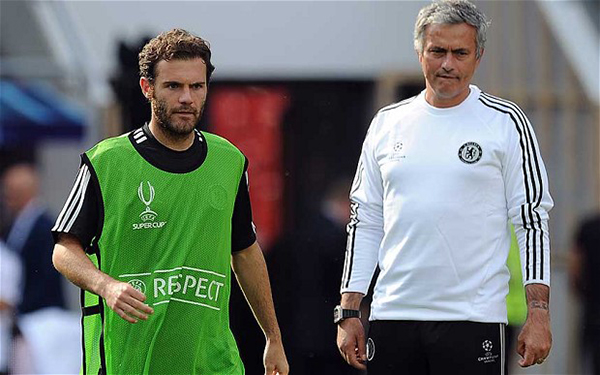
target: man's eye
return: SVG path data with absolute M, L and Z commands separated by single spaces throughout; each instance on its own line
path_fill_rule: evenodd
M 174 83 L 171 83 L 166 86 L 170 89 L 174 89 L 178 87 L 178 84 Z

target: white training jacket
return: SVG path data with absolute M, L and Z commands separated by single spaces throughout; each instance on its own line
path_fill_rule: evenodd
M 425 91 L 415 97 L 381 109 L 374 118 L 367 133 L 351 192 L 351 214 L 341 292 L 358 292 L 366 294 L 376 266 L 381 270 L 376 282 L 371 309 L 371 320 L 423 320 L 444 321 L 507 322 L 505 298 L 508 292 L 509 272 L 506 265 L 510 244 L 509 219 L 514 225 L 520 248 L 524 284 L 537 283 L 550 285 L 550 262 L 548 224 L 548 212 L 554 205 L 548 190 L 547 174 L 531 124 L 519 107 L 513 103 L 490 95 L 471 85 L 469 96 L 459 105 L 449 108 L 436 108 L 425 102 Z

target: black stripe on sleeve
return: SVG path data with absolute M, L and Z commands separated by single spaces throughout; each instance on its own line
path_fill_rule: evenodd
M 526 148 L 524 144 L 524 134 L 516 120 L 512 114 L 504 110 L 498 106 L 495 106 L 483 100 L 483 97 L 480 97 L 480 101 L 485 105 L 500 112 L 507 114 L 510 116 L 514 124 L 519 135 L 519 140 L 522 153 L 522 167 L 526 199 L 529 203 L 531 196 L 529 186 L 529 175 L 527 172 L 527 160 Z M 525 279 L 530 280 L 531 260 L 532 252 L 530 247 L 529 238 L 530 240 L 529 231 L 527 224 L 531 221 L 527 219 L 524 204 L 521 208 L 521 217 L 524 227 L 526 230 L 526 275 Z
M 358 218 L 358 211 L 359 205 L 355 202 L 351 202 L 350 207 L 350 221 L 347 227 L 348 236 L 346 249 L 346 253 L 342 278 L 342 287 L 345 288 L 349 286 L 352 270 L 354 254 L 356 227 L 359 221 Z
M 540 278 L 544 279 L 544 251 L 543 230 L 541 218 L 536 210 L 540 206 L 543 194 L 543 190 L 542 177 L 538 152 L 535 145 L 532 126 L 523 112 L 516 104 L 506 100 L 492 96 L 488 94 L 483 94 L 493 100 L 495 99 L 498 104 L 504 103 L 504 106 L 513 110 L 521 120 L 527 136 L 533 155 L 533 159 L 536 169 L 537 181 L 539 184 L 539 192 L 537 195 L 534 189 L 534 197 L 535 205 L 531 211 L 536 215 L 539 227 L 538 235 L 540 244 L 539 249 L 535 246 L 536 238 L 534 236 L 534 248 L 536 252 L 539 251 L 540 260 L 540 264 L 539 268 Z M 535 175 L 533 181 L 536 182 Z M 534 270 L 534 279 L 535 277 L 535 268 Z M 535 266 L 537 263 L 533 262 Z
M 523 112 L 513 103 L 482 93 L 480 100 L 484 105 L 501 112 L 509 115 L 514 124 L 519 135 L 523 161 L 523 172 L 527 203 L 521 207 L 521 215 L 526 231 L 526 249 L 527 253 L 526 276 L 526 280 L 533 278 L 537 278 L 538 271 L 541 279 L 544 273 L 544 255 L 543 251 L 544 247 L 542 222 L 539 214 L 535 209 L 540 205 L 543 193 L 543 189 L 541 171 L 538 156 L 533 138 L 531 126 Z M 540 265 L 538 270 L 537 262 L 538 254 L 540 258 Z M 533 191 L 528 191 L 530 183 Z M 531 238 L 533 249 L 529 246 Z M 536 221 L 539 225 L 536 229 Z
M 362 159 L 360 159 L 359 162 L 357 169 L 357 173 L 353 182 L 351 189 L 350 195 L 352 195 L 357 191 L 360 186 L 362 182 L 363 169 Z
M 91 244 L 98 241 L 102 232 L 104 217 L 104 209 L 100 186 L 96 173 L 91 163 L 86 154 L 82 154 L 82 164 L 70 194 L 56 223 L 52 230 L 55 243 L 61 233 L 67 233 L 77 238 L 87 253 L 90 253 Z M 84 192 L 83 190 L 83 178 L 86 168 L 89 175 L 89 180 Z M 81 193 L 76 201 L 78 189 Z M 72 212 L 68 215 L 70 208 Z
M 65 204 L 58 217 L 54 227 L 51 229 L 54 231 L 64 232 L 73 217 L 75 212 L 81 201 L 82 204 L 85 195 L 85 191 L 89 180 L 89 171 L 88 166 L 84 163 L 82 163 L 74 184 Z
M 379 113 L 394 109 L 406 104 L 408 104 L 410 103 L 417 98 L 418 95 L 411 97 L 401 101 L 397 103 L 391 104 L 379 110 Z
M 504 106 L 511 109 L 515 112 L 522 122 L 530 145 L 536 170 L 537 180 L 539 184 L 539 190 L 537 194 L 534 189 L 534 197 L 535 205 L 532 210 L 535 214 L 539 225 L 539 233 L 538 233 L 540 245 L 539 249 L 540 263 L 539 271 L 540 273 L 540 278 L 544 279 L 544 253 L 543 230 L 541 218 L 536 210 L 540 206 L 543 194 L 542 174 L 541 173 L 540 163 L 537 150 L 535 145 L 532 126 L 523 112 L 517 105 L 509 101 L 486 94 L 483 94 L 487 97 L 491 98 L 491 100 L 496 99 L 499 104 L 504 102 Z M 536 237 L 534 237 L 534 250 L 538 251 L 535 245 Z M 535 268 L 534 270 L 534 279 L 535 277 Z M 536 182 L 535 177 L 533 182 Z
M 342 288 L 348 287 L 350 280 L 354 254 L 354 246 L 356 226 L 358 222 L 358 203 L 353 201 L 350 198 L 350 220 L 346 228 L 348 234 L 346 246 L 346 252 L 342 277 Z M 358 164 L 357 171 L 351 188 L 350 197 L 359 189 L 362 182 L 363 170 L 364 168 L 361 157 Z

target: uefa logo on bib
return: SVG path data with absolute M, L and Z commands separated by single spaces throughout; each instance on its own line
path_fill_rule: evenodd
M 150 208 L 150 204 L 154 201 L 155 195 L 155 189 L 148 180 L 146 181 L 148 188 L 148 192 L 147 194 L 144 188 L 144 183 L 142 180 L 138 188 L 138 197 L 142 203 L 146 206 L 145 210 L 140 213 L 139 216 L 142 221 L 141 223 L 133 223 L 133 229 L 135 230 L 142 229 L 161 228 L 167 223 L 163 221 L 159 222 L 155 221 L 158 214 Z
M 143 222 L 154 221 L 157 215 L 157 213 L 151 210 L 150 205 L 154 199 L 155 193 L 154 187 L 153 187 L 148 180 L 147 182 L 149 189 L 149 198 L 145 199 L 143 182 L 140 183 L 138 190 L 138 196 L 142 202 L 146 205 L 146 209 L 139 215 Z
M 133 279 L 128 281 L 128 283 L 134 288 L 142 293 L 144 293 L 145 295 L 146 290 L 146 286 L 144 282 L 142 280 L 138 279 Z

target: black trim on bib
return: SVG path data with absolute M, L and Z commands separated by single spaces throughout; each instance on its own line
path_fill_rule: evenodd
M 106 359 L 104 339 L 105 318 L 104 309 L 104 305 L 102 297 L 98 296 L 98 303 L 99 313 L 101 317 L 102 326 L 99 343 L 100 355 L 100 365 L 99 374 L 104 374 L 107 367 L 106 364 Z M 98 269 L 102 271 L 101 251 L 96 241 L 93 246 L 97 259 L 98 265 Z
M 99 301 L 99 305 L 98 306 L 100 311 L 99 312 L 101 316 L 102 324 L 102 328 L 100 338 L 100 343 L 99 347 L 100 351 L 100 365 L 99 374 L 104 374 L 107 367 L 106 364 L 106 356 L 105 351 L 104 334 L 105 318 L 104 309 L 104 305 L 101 297 L 98 297 Z
M 100 314 L 100 305 L 92 305 L 94 306 L 83 307 L 82 310 L 82 315 L 84 316 L 88 316 L 93 315 Z
M 99 252 L 97 249 L 97 244 L 102 233 L 104 224 L 104 218 L 105 214 L 104 209 L 104 203 L 102 197 L 99 180 L 95 170 L 87 154 L 83 153 L 81 156 L 83 162 L 87 165 L 90 172 L 92 182 L 91 186 L 95 191 L 97 214 L 98 216 L 97 225 L 94 236 L 89 247 L 86 251 L 89 254 L 97 254 L 99 260 Z
M 194 130 L 194 140 L 191 146 L 187 150 L 181 151 L 176 151 L 169 148 L 160 143 L 152 134 L 147 123 L 144 126 L 129 133 L 128 138 L 135 149 L 146 161 L 155 167 L 164 171 L 172 173 L 188 173 L 194 171 L 202 165 L 206 158 L 208 149 L 206 140 L 200 131 Z
M 81 320 L 81 331 L 82 359 L 82 375 L 86 375 L 87 371 L 86 356 L 85 333 L 84 320 L 86 315 L 83 312 L 81 316 L 80 322 Z M 80 289 L 80 305 L 82 309 L 82 313 L 85 307 L 85 295 L 86 291 L 84 289 Z

